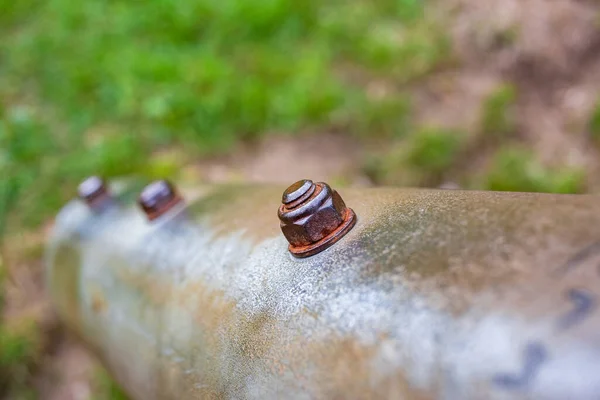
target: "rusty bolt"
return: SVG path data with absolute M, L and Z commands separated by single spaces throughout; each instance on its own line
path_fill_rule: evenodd
M 356 216 L 353 210 L 347 207 L 338 193 L 327 184 L 322 182 L 317 183 L 304 179 L 293 184 L 284 191 L 282 198 L 282 204 L 278 210 L 278 214 L 282 231 L 289 243 L 289 250 L 295 257 L 307 257 L 319 253 L 334 244 L 353 228 L 356 222 Z
M 151 183 L 143 189 L 139 197 L 138 202 L 150 221 L 152 221 L 164 214 L 174 206 L 183 201 L 171 183 L 165 180 L 160 180 Z
M 103 208 L 103 205 L 107 204 L 111 197 L 105 180 L 97 176 L 90 176 L 78 185 L 78 196 L 83 201 L 93 210 L 99 210 Z

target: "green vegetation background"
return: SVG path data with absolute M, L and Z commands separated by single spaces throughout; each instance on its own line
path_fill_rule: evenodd
M 257 2 L 238 0 L 210 0 L 133 2 L 119 0 L 75 2 L 64 0 L 0 0 L 0 238 L 37 229 L 73 195 L 76 184 L 91 173 L 108 177 L 136 173 L 147 177 L 172 176 L 189 160 L 229 152 L 238 144 L 259 139 L 268 134 L 294 135 L 303 132 L 341 131 L 360 141 L 387 142 L 390 151 L 364 159 L 364 171 L 376 184 L 439 185 L 449 174 L 467 187 L 504 190 L 576 192 L 584 191 L 582 171 L 547 169 L 537 161 L 530 150 L 510 141 L 515 129 L 513 110 L 518 93 L 510 84 L 499 88 L 482 105 L 480 138 L 450 129 L 414 125 L 410 95 L 401 89 L 454 62 L 451 46 L 440 24 L 425 15 L 421 0 L 264 0 Z M 0 393 L 11 393 L 14 398 L 35 396 L 27 384 L 44 351 L 36 324 L 0 324 Z M 481 145 L 498 148 L 487 171 L 466 170 L 463 160 Z M 376 79 L 396 88 L 394 96 L 377 99 L 367 94 L 366 83 Z M 182 156 L 172 160 L 156 156 L 156 150 L 176 148 Z M 23 260 L 40 255 L 38 248 L 5 258 Z M 112 398 L 114 388 L 109 384 L 98 390 L 98 398 Z M 0 270 L 7 267 L 0 257 Z

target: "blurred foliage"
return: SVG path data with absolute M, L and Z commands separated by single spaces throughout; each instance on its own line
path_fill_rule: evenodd
M 445 172 L 451 169 L 458 160 L 459 155 L 465 144 L 466 135 L 461 132 L 434 127 L 426 127 L 417 130 L 405 140 L 401 141 L 394 149 L 381 156 L 374 157 L 366 164 L 365 171 L 370 178 L 378 184 L 414 186 L 435 186 L 442 182 Z
M 490 169 L 486 174 L 482 187 L 487 190 L 506 191 L 537 192 L 570 193 L 582 193 L 585 189 L 585 174 L 583 170 L 574 168 L 562 168 L 556 169 L 548 168 L 541 164 L 530 150 L 521 147 L 509 146 L 498 151 L 494 157 Z
M 361 136 L 367 138 L 375 131 L 378 138 L 387 141 L 396 138 L 401 138 L 407 133 L 411 125 L 411 121 L 410 116 L 412 107 L 410 98 L 404 94 L 397 94 L 393 96 L 386 96 L 379 98 L 373 99 L 363 106 L 361 111 L 362 115 L 353 127 Z
M 598 100 L 593 110 L 590 118 L 589 127 L 592 137 L 596 142 L 596 143 L 600 143 L 600 100 Z
M 4 325 L 0 325 L 0 394 L 4 394 L 10 398 L 31 398 L 34 394 L 29 384 L 29 379 L 31 376 L 31 369 L 37 362 L 40 349 L 39 340 L 39 335 L 36 323 L 32 321 L 29 321 L 22 326 L 15 328 L 11 326 Z
M 485 100 L 482 108 L 481 129 L 484 134 L 492 136 L 496 138 L 503 138 L 515 131 L 516 127 L 515 105 L 517 94 L 516 88 L 512 85 L 506 84 L 495 89 Z
M 408 165 L 432 174 L 439 174 L 451 167 L 456 158 L 460 149 L 462 133 L 435 128 L 424 128 L 416 133 L 412 138 L 406 160 Z
M 10 325 L 2 323 L 1 317 L 4 313 L 5 300 L 5 296 L 4 292 L 0 290 L 0 398 L 7 398 L 24 399 L 33 398 L 34 393 L 29 384 L 30 372 L 37 359 L 40 348 L 39 332 L 34 321 L 26 320 L 14 321 Z M 0 256 L 0 288 L 5 287 L 5 282 L 7 274 L 3 260 Z
M 171 174 L 175 169 L 150 160 L 152 151 L 185 144 L 186 153 L 197 156 L 225 152 L 241 140 L 255 139 L 269 132 L 293 133 L 312 127 L 338 127 L 358 135 L 395 136 L 406 130 L 410 105 L 404 96 L 375 100 L 365 92 L 363 82 L 376 77 L 402 82 L 425 75 L 450 56 L 448 42 L 434 21 L 424 17 L 423 3 L 417 0 L 329 1 L 267 0 L 258 4 L 241 0 L 172 2 L 161 0 L 149 3 L 94 0 L 78 4 L 63 0 L 49 0 L 41 2 L 0 0 L 0 31 L 5 39 L 0 42 L 0 90 L 4 111 L 0 136 L 0 169 L 7 178 L 0 189 L 0 229 L 6 225 L 7 212 L 18 202 L 18 215 L 12 216 L 16 223 L 34 227 L 59 206 L 72 191 L 76 182 L 92 172 L 109 176 L 133 173 L 154 174 L 165 166 Z
M 121 388 L 117 385 L 111 377 L 110 377 L 105 369 L 99 367 L 95 372 L 94 377 L 93 388 L 93 392 L 91 400 L 127 400 L 128 398 Z

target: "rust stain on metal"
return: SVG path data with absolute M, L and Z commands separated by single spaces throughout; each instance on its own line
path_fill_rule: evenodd
M 317 387 L 322 389 L 311 393 L 314 398 L 345 399 L 351 394 L 368 393 L 370 398 L 428 400 L 436 398 L 432 389 L 424 390 L 412 387 L 405 375 L 396 371 L 383 376 L 376 382 L 355 378 L 359 376 L 368 376 L 373 365 L 376 365 L 378 353 L 376 346 L 366 346 L 350 338 L 339 337 L 325 342 L 316 342 L 310 345 L 296 348 L 294 354 L 290 354 L 291 359 L 304 360 L 295 366 L 297 377 L 312 369 L 306 366 L 307 359 L 317 367 L 316 371 L 309 376 L 304 376 L 305 386 L 309 392 L 313 388 Z
M 90 289 L 90 290 L 92 294 L 92 302 L 91 306 L 94 313 L 102 313 L 106 312 L 107 308 L 107 302 L 103 293 L 97 288 L 92 288 L 94 289 Z
M 184 367 L 175 363 L 168 363 L 161 374 L 161 386 L 165 392 L 158 398 L 167 398 L 169 393 L 180 393 L 183 388 L 189 388 L 187 394 L 204 398 L 226 398 L 223 394 L 225 388 L 221 371 L 226 370 L 232 359 L 238 358 L 245 361 L 236 365 L 237 374 L 246 375 L 251 373 L 253 363 L 262 358 L 270 346 L 270 338 L 276 337 L 274 320 L 267 312 L 249 316 L 236 309 L 236 303 L 226 297 L 223 291 L 214 289 L 199 281 L 189 281 L 176 290 L 167 280 L 154 276 L 129 272 L 117 271 L 118 277 L 148 299 L 148 303 L 159 309 L 171 304 L 177 305 L 193 322 L 198 333 L 190 335 L 188 345 L 202 350 L 204 361 L 195 366 L 194 374 L 187 374 Z M 160 340 L 166 342 L 173 342 L 176 338 L 170 337 L 169 330 L 165 325 L 163 336 Z M 236 391 L 232 386 L 244 384 L 240 379 L 240 383 L 229 383 L 227 391 Z M 222 341 L 223 336 L 235 338 L 232 342 Z M 198 376 L 202 377 L 201 384 L 198 384 Z M 194 298 L 196 302 L 189 302 L 190 298 Z M 228 354 L 228 358 L 223 358 L 223 354 Z M 162 324 L 169 324 L 166 319 Z
M 356 215 L 353 210 L 347 207 L 339 194 L 324 182 L 315 183 L 305 179 L 297 182 L 288 187 L 282 197 L 282 204 L 279 208 L 278 213 L 282 232 L 290 244 L 288 249 L 294 256 L 302 258 L 311 256 L 320 252 L 333 245 L 356 225 Z
M 115 268 L 115 274 L 120 280 L 134 289 L 143 293 L 146 300 L 151 304 L 161 306 L 171 299 L 172 293 L 172 289 L 166 282 L 161 280 L 154 276 L 150 276 L 132 271 L 128 269 L 121 269 Z
M 330 337 L 326 342 L 302 337 L 282 342 L 287 330 L 275 317 L 266 312 L 260 312 L 251 316 L 241 311 L 233 301 L 221 290 L 217 290 L 199 281 L 189 281 L 176 290 L 165 280 L 140 274 L 118 272 L 120 279 L 142 294 L 159 309 L 169 304 L 174 304 L 186 311 L 193 320 L 197 334 L 190 335 L 188 345 L 200 350 L 204 361 L 197 365 L 193 375 L 187 375 L 184 367 L 176 363 L 166 363 L 162 373 L 160 386 L 164 391 L 158 398 L 169 398 L 169 393 L 178 393 L 182 396 L 200 396 L 204 398 L 230 398 L 226 393 L 241 392 L 244 381 L 240 377 L 249 376 L 257 369 L 264 369 L 281 378 L 291 376 L 309 395 L 321 398 L 346 398 L 349 393 L 371 393 L 376 396 L 396 398 L 428 399 L 432 396 L 410 387 L 406 378 L 395 372 L 374 385 L 369 381 L 353 379 L 358 374 L 368 374 L 376 353 L 376 347 L 366 346 L 353 339 L 344 337 Z M 221 371 L 233 368 L 238 379 L 228 382 L 225 387 Z M 171 342 L 175 339 L 163 336 L 160 341 Z M 318 314 L 309 313 L 311 318 L 318 318 Z M 198 385 L 198 376 L 202 376 L 202 384 Z M 236 358 L 242 362 L 231 364 Z M 232 339 L 223 342 L 223 336 Z
M 79 288 L 81 258 L 79 252 L 74 248 L 63 242 L 63 245 L 58 247 L 55 251 L 55 261 L 60 267 L 55 270 L 48 278 L 51 295 L 55 300 L 55 306 L 59 313 L 70 316 L 65 322 L 73 329 L 77 332 L 81 332 L 83 328 L 80 299 L 81 295 Z

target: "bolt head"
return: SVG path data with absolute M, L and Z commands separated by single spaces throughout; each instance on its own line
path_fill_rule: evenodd
M 292 247 L 301 247 L 313 244 L 324 238 L 337 229 L 344 221 L 346 215 L 346 205 L 337 192 L 333 190 L 325 183 L 317 183 L 317 188 L 312 196 L 303 203 L 292 209 L 287 208 L 285 204 L 280 207 L 279 214 L 281 228 L 284 235 Z
M 308 193 L 312 189 L 314 192 L 315 185 L 312 180 L 303 179 L 296 182 L 287 188 L 284 192 L 282 198 L 282 203 L 286 205 L 296 201 Z
M 138 202 L 143 210 L 147 215 L 149 220 L 153 220 L 164 214 L 181 200 L 174 187 L 171 183 L 165 180 L 159 180 L 150 184 L 143 189 L 139 197 Z
M 78 197 L 91 207 L 102 199 L 108 197 L 108 189 L 105 181 L 101 178 L 97 176 L 91 176 L 84 180 L 78 187 Z
M 330 197 L 321 205 L 317 211 L 308 218 L 304 225 L 307 236 L 313 243 L 322 239 L 332 232 L 343 223 L 346 210 L 346 205 L 336 191 L 333 191 Z

